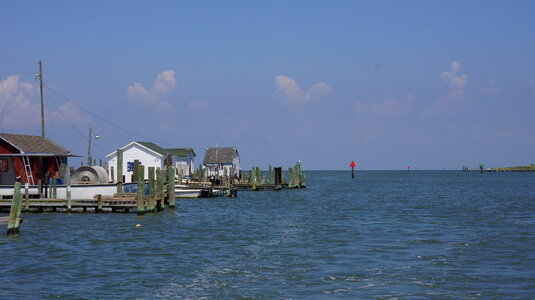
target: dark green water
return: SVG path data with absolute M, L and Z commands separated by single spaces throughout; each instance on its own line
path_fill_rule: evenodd
M 134 214 L 52 213 L 23 215 L 29 222 L 21 225 L 21 234 L 16 237 L 0 237 L 0 299 L 62 298 L 141 299 L 168 298 L 206 299 L 217 298 L 303 299 L 364 298 L 391 299 L 467 299 L 506 298 L 527 299 L 535 297 L 535 173 L 466 173 L 451 171 L 377 171 L 359 172 L 353 181 L 349 172 L 319 171 L 307 173 L 308 189 L 276 192 L 239 192 L 238 198 L 179 200 L 177 210 L 138 217 Z

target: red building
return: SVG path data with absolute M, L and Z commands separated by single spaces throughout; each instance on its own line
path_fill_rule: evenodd
M 38 136 L 14 134 L 0 133 L 0 185 L 14 185 L 16 177 L 20 177 L 22 183 L 37 184 L 39 178 L 45 179 L 48 173 L 48 178 L 54 177 L 55 173 L 59 171 L 61 163 L 67 164 L 67 157 L 72 156 L 71 151 L 68 150 L 48 139 Z

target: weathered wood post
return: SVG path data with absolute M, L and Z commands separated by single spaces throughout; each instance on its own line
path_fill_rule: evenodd
M 110 169 L 111 169 L 110 172 L 111 178 L 111 182 L 115 182 L 114 173 L 114 166 L 111 166 Z
M 24 197 L 24 210 L 27 211 L 29 210 L 29 184 L 27 181 L 24 186 L 25 190 Z
M 39 198 L 42 198 L 43 196 L 43 189 L 42 180 L 40 179 L 38 179 L 38 190 Z
M 21 185 L 20 178 L 18 178 L 15 184 L 12 203 L 9 217 L 7 231 L 7 235 L 17 234 L 19 231 L 20 219 L 22 202 L 21 191 Z
M 158 201 L 157 207 L 158 211 L 160 211 L 164 210 L 165 205 L 164 196 L 164 183 L 165 171 L 158 168 L 156 172 L 156 193 Z
M 295 177 L 296 179 L 296 183 L 297 187 L 301 188 L 302 187 L 302 183 L 301 178 L 302 180 L 301 164 L 299 161 L 297 164 L 296 162 L 296 167 L 297 173 Z
M 289 189 L 293 188 L 293 176 L 294 172 L 292 167 L 289 167 L 288 170 L 288 187 Z
M 168 196 L 168 204 L 169 208 L 175 208 L 175 169 L 171 166 L 167 168 L 168 192 L 167 190 Z
M 274 170 L 274 190 L 279 191 L 282 189 L 281 184 L 281 180 L 282 168 L 280 167 L 275 167 Z
M 62 183 L 64 184 L 66 181 L 66 175 L 65 166 L 67 166 L 63 163 L 60 163 L 59 170 L 59 178 L 60 178 Z
M 299 188 L 299 174 L 298 165 L 297 162 L 294 166 L 293 171 L 293 184 L 292 184 L 294 188 Z
M 56 172 L 53 178 L 52 189 L 52 197 L 53 199 L 57 199 L 57 186 L 58 172 Z
M 270 164 L 268 167 L 268 184 L 274 184 L 274 177 L 273 168 Z
M 139 164 L 140 166 L 139 160 L 134 160 L 133 168 L 132 179 L 131 181 L 133 182 L 137 182 L 138 177 L 137 172 L 139 171 L 138 168 Z
M 72 211 L 72 207 L 71 190 L 71 183 L 70 176 L 67 176 L 66 179 L 66 192 L 67 208 L 67 212 L 71 213 L 70 212 Z
M 142 165 L 138 165 L 136 169 L 137 169 L 136 173 L 137 177 L 136 179 L 137 183 L 137 214 L 139 215 L 143 215 L 145 211 L 144 204 L 144 166 Z
M 251 190 L 253 191 L 257 191 L 257 180 L 256 176 L 257 174 L 256 169 L 254 166 L 252 169 L 251 167 L 250 174 Z
M 150 212 L 154 212 L 155 210 L 155 202 L 156 194 L 155 190 L 156 186 L 155 181 L 155 173 L 154 175 L 155 168 L 153 167 L 148 167 L 148 185 L 149 189 L 148 204 L 148 211 Z
M 98 194 L 96 195 L 97 199 L 97 207 L 96 211 L 97 213 L 101 213 L 103 208 L 102 194 Z
M 119 194 L 123 193 L 123 150 L 121 149 L 117 149 L 117 194 Z
M 266 182 L 264 173 L 259 166 L 258 169 L 257 168 L 259 174 L 260 182 L 261 185 L 265 184 Z

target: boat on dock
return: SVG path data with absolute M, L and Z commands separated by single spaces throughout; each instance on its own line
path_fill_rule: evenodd
M 175 198 L 207 198 L 225 196 L 227 193 L 226 189 L 221 188 L 203 187 L 196 188 L 194 187 L 190 187 L 186 185 L 175 186 Z

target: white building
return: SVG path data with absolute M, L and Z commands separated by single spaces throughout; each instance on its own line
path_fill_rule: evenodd
M 192 148 L 177 148 L 167 149 L 160 147 L 153 143 L 149 142 L 134 141 L 121 148 L 123 152 L 123 161 L 122 170 L 124 178 L 124 183 L 132 182 L 133 169 L 135 160 L 139 161 L 141 165 L 145 166 L 146 168 L 151 167 L 165 169 L 165 162 L 167 154 L 172 154 L 172 164 L 176 169 L 177 175 L 187 176 L 193 173 L 194 169 L 194 158 L 196 155 Z M 117 150 L 107 155 L 108 161 L 108 171 L 111 177 L 111 167 L 114 166 L 114 179 L 116 182 L 117 170 Z M 145 170 L 145 179 L 148 179 L 148 172 Z
M 231 169 L 233 176 L 239 177 L 240 171 L 240 161 L 239 154 L 237 148 L 233 147 L 214 147 L 212 148 L 206 148 L 205 150 L 203 162 L 203 168 L 205 169 L 205 173 L 208 177 L 213 176 L 217 177 L 226 175 L 230 174 Z

